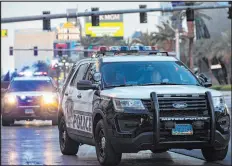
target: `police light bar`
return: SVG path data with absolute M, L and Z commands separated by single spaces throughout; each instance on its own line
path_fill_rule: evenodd
M 162 52 L 158 50 L 153 51 L 147 50 L 144 51 L 136 50 L 120 51 L 122 50 L 119 51 L 115 50 L 111 50 L 109 51 L 98 51 L 96 56 L 95 54 L 95 57 L 98 57 L 102 55 L 103 56 L 110 56 L 122 54 L 122 55 L 129 54 L 134 54 L 140 56 L 137 54 L 152 55 L 166 56 L 170 56 L 168 54 L 168 52 Z
M 36 72 L 35 71 L 34 76 L 47 76 L 47 72 Z
M 129 47 L 127 46 L 121 46 L 120 50 L 123 51 L 128 51 L 129 49 Z
M 34 74 L 30 71 L 23 71 L 25 72 L 21 72 L 20 71 L 19 76 L 23 77 L 24 76 L 29 77 L 33 75 Z

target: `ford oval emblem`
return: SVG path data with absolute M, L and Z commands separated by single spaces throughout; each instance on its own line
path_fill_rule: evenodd
M 181 108 L 185 108 L 189 106 L 185 103 L 179 103 L 181 102 L 172 104 L 173 107 L 176 108 L 180 109 Z

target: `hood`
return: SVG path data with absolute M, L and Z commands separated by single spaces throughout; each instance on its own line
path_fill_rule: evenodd
M 118 98 L 127 98 L 142 99 L 146 99 L 150 98 L 150 94 L 151 92 L 155 92 L 158 94 L 201 94 L 207 92 L 205 91 L 210 91 L 213 97 L 214 96 L 222 96 L 221 92 L 211 89 L 199 86 L 191 85 L 153 85 L 151 86 L 138 86 L 118 87 L 114 87 L 116 88 L 102 90 L 101 93 L 102 96 L 106 96 Z
M 8 94 L 18 96 L 40 96 L 48 94 L 55 94 L 55 92 L 40 91 L 28 91 L 26 92 L 8 92 Z

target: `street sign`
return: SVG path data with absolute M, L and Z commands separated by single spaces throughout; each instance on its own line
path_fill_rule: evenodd
M 8 35 L 8 30 L 6 29 L 2 29 L 1 32 L 1 37 L 7 37 Z

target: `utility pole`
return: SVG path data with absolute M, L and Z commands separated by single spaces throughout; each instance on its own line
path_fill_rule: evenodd
M 189 46 L 189 50 L 188 54 L 189 60 L 189 67 L 192 71 L 193 69 L 193 48 L 194 32 L 194 10 L 190 9 L 188 9 L 186 10 L 187 24 L 188 30 Z M 186 2 L 187 7 L 188 6 L 191 6 L 195 4 L 192 2 Z
M 176 41 L 175 45 L 176 43 L 176 57 L 179 61 L 180 59 L 180 55 L 179 42 L 179 30 L 177 27 L 175 31 L 175 37 Z

